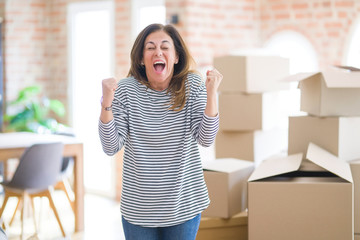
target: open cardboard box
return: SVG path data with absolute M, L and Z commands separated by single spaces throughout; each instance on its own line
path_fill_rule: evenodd
M 264 160 L 255 170 L 248 181 L 248 190 L 249 240 L 289 240 L 316 240 L 320 239 L 333 240 L 350 240 L 354 238 L 353 212 L 353 180 L 349 164 L 310 142 L 306 156 L 308 162 L 304 161 L 302 153 L 290 155 L 284 158 Z
M 299 87 L 301 91 L 301 99 L 300 110 L 316 116 L 360 116 L 360 69 L 352 68 L 341 67 L 333 67 L 321 72 L 307 73 L 301 73 L 293 75 L 287 78 L 287 81 L 299 81 Z
M 208 190 L 210 199 L 210 204 L 208 208 L 202 212 L 202 216 L 207 217 L 214 217 L 229 218 L 242 211 L 247 210 L 247 181 L 254 169 L 254 165 L 252 162 L 236 159 L 226 158 L 228 159 L 219 159 L 212 161 L 203 162 L 204 176 Z

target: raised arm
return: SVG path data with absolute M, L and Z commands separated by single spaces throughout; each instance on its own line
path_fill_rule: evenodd
M 218 72 L 218 70 L 215 69 L 207 71 L 206 83 L 205 81 L 205 83 L 207 91 L 207 101 L 205 110 L 205 114 L 209 117 L 213 117 L 217 116 L 218 112 L 217 95 L 218 88 L 223 78 L 222 74 Z
M 103 95 L 101 105 L 101 111 L 99 121 L 99 135 L 103 150 L 107 155 L 113 155 L 119 151 L 122 147 L 124 145 L 127 134 L 128 124 L 127 110 L 120 100 L 120 90 L 116 81 L 114 78 L 110 78 L 102 80 L 102 89 Z
M 102 123 L 108 123 L 113 119 L 112 104 L 117 86 L 117 83 L 115 78 L 108 78 L 103 80 L 102 81 L 102 93 L 103 93 L 102 97 L 101 106 L 101 110 L 100 119 Z

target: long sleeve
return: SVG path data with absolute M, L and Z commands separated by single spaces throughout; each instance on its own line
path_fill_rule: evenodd
M 205 115 L 204 111 L 206 104 L 207 97 L 205 84 L 201 82 L 197 89 L 194 93 L 190 95 L 189 102 L 190 100 L 191 116 L 191 128 L 192 134 L 197 143 L 204 147 L 208 147 L 212 145 L 214 141 L 219 128 L 219 114 L 215 117 L 210 117 Z
M 99 135 L 103 150 L 107 155 L 111 156 L 115 154 L 124 146 L 128 133 L 128 114 L 125 105 L 121 103 L 121 98 L 120 93 L 121 89 L 119 88 L 115 94 L 115 97 L 112 104 L 113 108 L 113 113 L 114 119 L 107 123 L 102 123 L 99 119 Z

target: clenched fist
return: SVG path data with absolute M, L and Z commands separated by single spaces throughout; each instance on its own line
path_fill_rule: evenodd
M 216 97 L 218 88 L 223 78 L 223 76 L 218 70 L 214 69 L 212 70 L 208 70 L 206 75 L 206 82 L 205 82 L 207 93 L 207 102 L 205 110 L 205 114 L 210 117 L 215 117 L 218 113 L 217 99 Z
M 108 78 L 102 80 L 102 88 L 103 100 L 102 104 L 104 107 L 109 106 L 111 106 L 112 102 L 114 98 L 115 91 L 117 87 L 117 82 L 115 78 Z
M 212 69 L 214 70 L 208 70 L 206 75 L 206 81 L 205 83 L 208 94 L 216 94 L 216 93 L 221 82 L 223 78 L 223 75 L 216 69 Z

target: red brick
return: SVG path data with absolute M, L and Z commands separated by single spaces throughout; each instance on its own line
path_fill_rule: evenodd
M 292 7 L 294 10 L 302 10 L 307 9 L 309 8 L 309 4 L 307 3 L 295 3 L 297 4 L 293 4 Z
M 348 13 L 346 12 L 341 11 L 337 13 L 339 18 L 347 18 L 348 17 Z
M 275 18 L 278 19 L 289 19 L 290 18 L 290 14 L 288 13 L 277 13 L 279 14 L 275 14 Z
M 330 31 L 326 34 L 330 37 L 338 38 L 340 35 L 339 31 Z
M 288 10 L 289 8 L 288 4 L 275 4 L 277 5 L 273 5 L 271 8 L 271 10 L 275 12 L 281 10 Z
M 335 7 L 343 7 L 350 8 L 354 7 L 354 3 L 355 1 L 338 0 L 338 1 L 335 0 Z
M 330 8 L 331 6 L 331 2 L 329 1 L 325 1 L 327 2 L 323 2 L 322 5 L 324 8 Z
M 324 23 L 324 26 L 327 28 L 342 28 L 343 26 L 341 22 L 326 22 L 328 23 Z
M 319 19 L 323 19 L 330 18 L 334 15 L 333 14 L 331 11 L 328 11 L 324 12 L 319 12 L 315 14 L 316 18 Z

